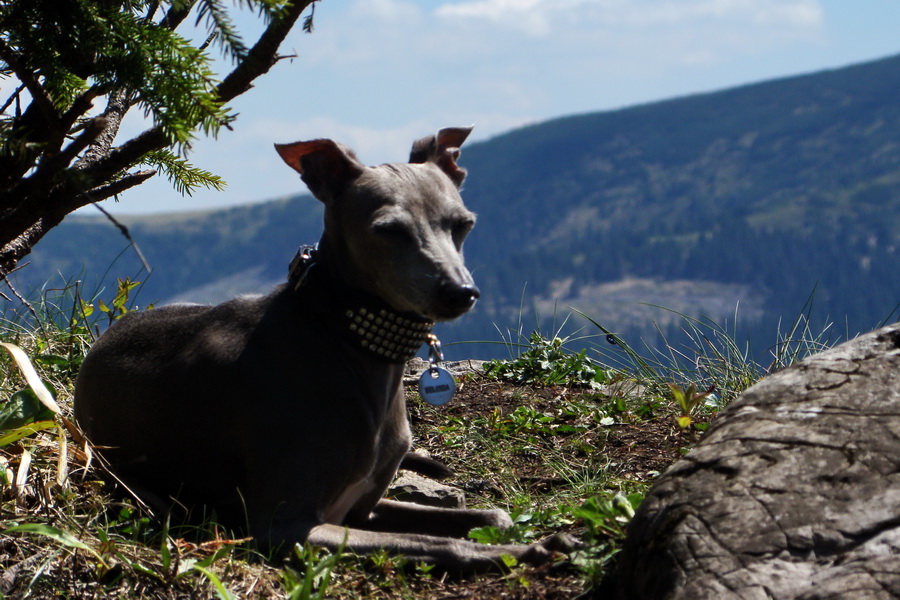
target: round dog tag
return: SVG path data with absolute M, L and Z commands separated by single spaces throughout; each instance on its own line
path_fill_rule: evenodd
M 452 375 L 446 370 L 440 367 L 433 366 L 425 370 L 421 375 L 419 381 L 419 394 L 428 404 L 438 406 L 445 404 L 451 400 L 456 390 L 456 382 Z

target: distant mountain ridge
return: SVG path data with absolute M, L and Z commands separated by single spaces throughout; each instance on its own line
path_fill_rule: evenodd
M 778 318 L 793 319 L 814 288 L 817 318 L 832 320 L 851 334 L 871 328 L 890 316 L 900 300 L 897 270 L 900 224 L 900 56 L 859 65 L 613 111 L 567 117 L 526 127 L 464 148 L 461 163 L 470 170 L 462 195 L 480 221 L 466 244 L 466 258 L 484 294 L 475 311 L 444 332 L 445 340 L 499 340 L 498 333 L 524 320 L 527 328 L 538 318 L 560 320 L 571 305 L 615 331 L 631 336 L 652 335 L 654 319 L 667 331 L 678 330 L 673 313 L 640 305 L 643 301 L 690 314 L 731 321 L 738 303 L 739 326 L 767 345 L 773 340 Z M 264 289 L 286 276 L 287 264 L 299 244 L 317 241 L 321 230 L 321 206 L 306 195 L 197 215 L 124 219 L 155 269 L 142 292 L 142 301 L 177 299 L 217 300 L 219 296 Z M 127 243 L 102 219 L 70 219 L 41 242 L 19 279 L 22 290 L 41 284 L 57 272 L 95 282 Z M 131 252 L 125 252 L 107 276 L 133 276 L 140 270 Z M 506 355 L 505 347 L 481 347 L 468 353 Z

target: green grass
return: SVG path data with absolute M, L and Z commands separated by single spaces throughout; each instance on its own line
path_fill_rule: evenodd
M 516 523 L 509 531 L 485 529 L 472 532 L 472 538 L 483 543 L 527 543 L 562 530 L 580 538 L 584 547 L 550 567 L 535 568 L 509 564 L 505 573 L 450 579 L 427 566 L 382 553 L 368 558 L 299 546 L 287 560 L 265 558 L 212 523 L 193 529 L 169 528 L 163 515 L 152 515 L 116 486 L 70 422 L 73 384 L 82 359 L 92 341 L 96 319 L 110 320 L 127 311 L 129 283 L 125 281 L 109 303 L 79 303 L 63 312 L 49 301 L 35 307 L 41 326 L 6 323 L 0 338 L 23 349 L 62 409 L 56 416 L 34 402 L 20 368 L 6 356 L 0 360 L 3 379 L 0 390 L 0 528 L 0 597 L 237 598 L 435 598 L 455 595 L 570 598 L 593 587 L 607 571 L 624 538 L 627 525 L 656 474 L 693 443 L 714 414 L 760 377 L 824 346 L 822 335 L 813 335 L 800 318 L 778 338 L 771 365 L 759 366 L 721 327 L 684 317 L 693 346 L 642 355 L 594 322 L 602 337 L 571 339 L 534 332 L 515 341 L 521 348 L 510 360 L 488 363 L 484 374 L 461 377 L 459 399 L 446 407 L 429 407 L 408 390 L 415 443 L 447 463 L 457 472 L 450 484 L 465 490 L 469 507 L 499 507 L 508 510 Z M 4 410 L 16 417 L 3 422 Z

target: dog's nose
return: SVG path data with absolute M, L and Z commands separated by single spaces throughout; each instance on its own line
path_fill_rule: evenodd
M 454 312 L 461 314 L 471 309 L 480 295 L 480 290 L 474 285 L 467 284 L 461 285 L 447 282 L 442 286 L 441 295 L 442 300 L 445 305 Z

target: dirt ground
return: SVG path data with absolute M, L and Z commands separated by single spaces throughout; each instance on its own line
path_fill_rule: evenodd
M 499 415 L 507 415 L 526 404 L 541 413 L 551 413 L 572 396 L 585 394 L 584 389 L 559 387 L 521 386 L 474 377 L 465 379 L 451 403 L 438 409 L 427 407 L 418 399 L 410 399 L 410 410 L 416 445 L 456 469 L 478 459 L 477 448 L 446 448 L 440 440 L 426 436 L 439 422 L 454 418 L 470 421 Z M 588 429 L 581 440 L 582 444 L 598 450 L 608 462 L 607 469 L 614 478 L 647 484 L 680 457 L 684 448 L 694 441 L 678 427 L 670 412 L 643 418 L 625 418 L 608 427 Z M 413 582 L 413 588 L 424 598 L 441 598 L 572 599 L 585 593 L 585 582 L 572 567 L 563 564 L 528 570 L 515 578 L 481 577 L 456 581 L 443 579 L 439 583 Z M 541 457 L 524 453 L 508 453 L 506 467 L 513 471 L 523 486 L 536 496 L 553 493 L 553 487 L 566 485 Z M 452 482 L 476 497 L 497 495 L 490 477 L 483 480 Z

